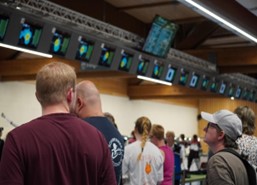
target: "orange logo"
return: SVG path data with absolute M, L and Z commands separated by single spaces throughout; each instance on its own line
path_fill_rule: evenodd
M 150 168 L 152 168 L 150 163 L 147 162 L 145 167 L 145 171 L 147 174 L 151 173 L 152 169 Z

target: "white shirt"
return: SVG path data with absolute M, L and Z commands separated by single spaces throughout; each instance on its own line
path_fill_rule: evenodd
M 124 156 L 122 169 L 123 173 L 123 177 L 128 177 L 129 183 L 127 184 L 134 185 L 155 185 L 163 180 L 163 166 L 164 158 L 162 154 L 158 147 L 155 146 L 155 145 L 148 141 L 146 142 L 141 158 L 138 162 L 137 158 L 141 151 L 141 141 L 137 141 L 133 143 L 126 146 Z

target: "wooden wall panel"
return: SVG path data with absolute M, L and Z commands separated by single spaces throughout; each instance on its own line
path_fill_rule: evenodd
M 253 109 L 253 110 L 257 115 L 257 104 L 255 103 L 250 102 L 241 100 L 231 100 L 228 98 L 220 98 L 218 99 L 210 98 L 199 99 L 199 115 L 201 111 L 210 112 L 208 113 L 213 113 L 221 109 L 227 109 L 231 111 L 234 111 L 235 108 L 239 106 L 247 106 Z M 198 135 L 202 138 L 200 139 L 204 138 L 205 133 L 203 130 L 207 123 L 205 120 L 201 120 L 199 121 L 198 130 Z M 201 143 L 203 147 L 203 152 L 206 153 L 208 152 L 208 147 L 206 143 L 205 143 L 201 140 L 202 141 Z M 255 130 L 255 136 L 257 136 L 257 130 Z

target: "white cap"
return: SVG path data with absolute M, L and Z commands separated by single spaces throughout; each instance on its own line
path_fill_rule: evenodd
M 216 124 L 225 132 L 225 134 L 235 141 L 238 140 L 236 139 L 242 135 L 242 123 L 240 118 L 234 113 L 227 110 L 221 110 L 216 112 L 213 114 L 212 114 L 205 112 L 201 112 L 201 114 L 202 118 L 209 122 Z

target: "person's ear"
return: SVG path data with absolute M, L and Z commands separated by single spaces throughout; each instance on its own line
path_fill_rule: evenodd
M 78 109 L 79 110 L 80 110 L 84 107 L 84 103 L 80 97 L 77 97 L 76 101 L 76 105 Z
M 224 131 L 220 131 L 219 133 L 218 131 L 218 140 L 220 140 L 224 139 L 225 135 Z
M 67 97 L 66 98 L 68 103 L 71 103 L 73 98 L 74 94 L 73 88 L 70 88 L 67 93 Z

